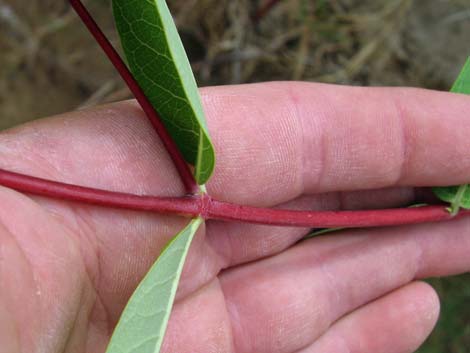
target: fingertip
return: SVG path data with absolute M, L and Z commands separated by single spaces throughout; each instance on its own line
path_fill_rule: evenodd
M 431 333 L 439 316 L 439 299 L 435 291 L 429 284 L 422 282 L 412 282 L 352 312 L 338 321 L 322 336 L 310 346 L 299 353 L 335 353 L 339 352 L 358 353 L 396 353 L 415 352 Z
M 422 281 L 418 281 L 406 286 L 404 295 L 410 295 L 414 297 L 414 302 L 410 301 L 411 309 L 411 316 L 414 310 L 418 326 L 423 327 L 423 334 L 427 337 L 437 323 L 440 313 L 440 299 L 435 289 L 428 283 Z

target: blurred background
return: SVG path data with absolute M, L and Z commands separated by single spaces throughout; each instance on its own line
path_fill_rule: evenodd
M 229 84 L 274 80 L 303 80 L 358 85 L 401 85 L 448 90 L 470 52 L 470 0 L 188 0 L 168 0 L 187 50 L 198 82 L 200 86 Z M 130 98 L 130 94 L 65 0 L 0 0 L 0 129 L 41 117 L 103 103 Z M 445 352 L 461 353 L 470 351 L 470 274 L 448 279 L 437 279 L 430 281 L 439 292 L 442 302 L 442 314 L 438 327 L 419 353 Z M 113 25 L 109 1 L 105 0 L 85 1 L 114 44 L 119 45 Z

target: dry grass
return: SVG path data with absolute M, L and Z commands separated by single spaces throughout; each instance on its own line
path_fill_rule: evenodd
M 470 48 L 466 36 L 470 31 L 469 5 L 466 0 L 432 2 L 405 0 L 316 0 L 282 0 L 257 24 L 252 21 L 252 16 L 264 1 L 244 0 L 169 0 L 182 34 L 200 85 L 207 85 L 295 79 L 361 85 L 408 85 L 447 89 Z M 0 0 L 0 111 L 1 115 L 0 128 L 26 120 L 99 103 L 127 98 L 129 94 L 99 50 L 64 1 L 50 0 Z M 108 1 L 89 1 L 94 13 L 113 40 L 117 43 Z

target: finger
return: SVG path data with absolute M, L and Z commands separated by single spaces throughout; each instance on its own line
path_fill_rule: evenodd
M 301 193 L 382 188 L 397 185 L 432 186 L 464 183 L 469 181 L 468 171 L 470 164 L 468 153 L 470 142 L 465 133 L 470 127 L 470 120 L 467 113 L 470 107 L 470 99 L 466 96 L 414 89 L 384 88 L 356 88 L 306 83 L 273 83 L 267 84 L 211 88 L 203 90 L 206 110 L 218 157 L 215 176 L 209 186 L 210 191 L 215 197 L 239 203 L 261 205 L 276 204 L 294 198 Z
M 329 330 L 310 346 L 296 353 L 409 353 L 415 352 L 431 332 L 437 320 L 439 312 L 439 300 L 434 290 L 426 283 L 414 282 L 387 295 L 351 313 L 334 324 Z
M 84 185 L 114 191 L 167 196 L 181 195 L 184 191 L 173 166 L 163 146 L 147 121 L 143 113 L 134 102 L 124 102 L 95 109 L 70 113 L 47 119 L 35 121 L 0 134 L 0 143 L 1 167 L 6 169 L 23 173 L 32 173 L 36 176 L 78 185 Z
M 184 299 L 176 303 L 172 312 L 161 353 L 205 353 L 209 352 L 226 353 L 235 353 L 233 345 L 233 340 L 229 318 L 225 305 L 225 301 L 218 280 L 214 280 L 193 293 Z M 202 315 L 201 308 L 205 308 Z
M 427 225 L 371 230 L 345 231 L 343 235 L 335 235 L 317 238 L 302 243 L 275 257 L 229 270 L 222 275 L 221 281 L 231 315 L 234 320 L 234 341 L 237 349 L 246 352 L 266 352 L 277 353 L 294 351 L 306 346 L 323 335 L 331 324 L 348 313 L 381 296 L 418 278 L 460 273 L 470 270 L 470 259 L 468 255 L 470 248 L 470 221 L 462 219 L 444 224 Z
M 289 201 L 303 193 L 381 188 L 397 185 L 422 185 L 431 186 L 456 184 L 468 181 L 467 172 L 470 162 L 466 156 L 470 143 L 464 133 L 470 125 L 470 120 L 466 119 L 470 98 L 460 95 L 412 89 L 384 88 L 357 88 L 305 83 L 272 83 L 266 84 L 209 88 L 202 91 L 208 122 L 218 156 L 215 175 L 207 187 L 214 197 L 232 202 L 255 205 L 274 205 Z M 38 174 L 76 183 L 122 191 L 170 195 L 183 192 L 176 173 L 160 142 L 135 103 L 126 102 L 30 125 L 3 135 L 0 153 L 7 158 L 1 165 L 23 171 L 21 165 L 26 158 L 42 172 Z M 70 117 L 79 118 L 78 122 L 71 122 Z
M 0 340 L 2 343 L 3 348 L 5 352 L 16 353 L 20 353 L 20 345 L 19 341 L 17 323 L 9 309 L 7 308 L 4 299 L 0 293 Z
M 12 235 L 2 222 L 0 222 L 0 327 L 0 342 L 2 342 L 2 349 L 7 349 L 8 352 L 20 353 L 20 345 L 26 346 L 30 346 L 32 342 L 26 342 L 25 331 L 27 332 L 31 330 L 40 331 L 38 322 L 28 314 L 28 310 L 36 310 L 37 299 L 32 294 L 35 290 L 35 284 L 33 280 L 32 271 L 28 265 L 28 261 L 25 257 Z M 29 325 L 22 330 L 20 328 L 22 323 Z

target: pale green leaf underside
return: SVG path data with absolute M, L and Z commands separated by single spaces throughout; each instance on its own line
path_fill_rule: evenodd
M 203 220 L 199 218 L 194 220 L 169 243 L 158 259 L 135 291 L 127 305 L 114 332 L 106 353 L 159 353 L 170 315 L 182 270 L 190 245 L 195 234 Z
M 444 201 L 451 203 L 451 213 L 456 214 L 459 208 L 463 208 L 470 209 L 470 188 L 468 184 L 459 186 L 439 187 L 433 188 L 433 191 L 438 198 Z M 470 94 L 470 57 L 466 62 L 451 90 L 452 93 Z
M 146 95 L 159 114 L 172 137 L 188 163 L 195 165 L 195 178 L 199 184 L 204 184 L 210 177 L 213 171 L 215 163 L 215 153 L 207 129 L 202 105 L 197 86 L 192 70 L 168 7 L 164 0 L 112 0 L 116 24 L 127 59 L 131 71 Z

